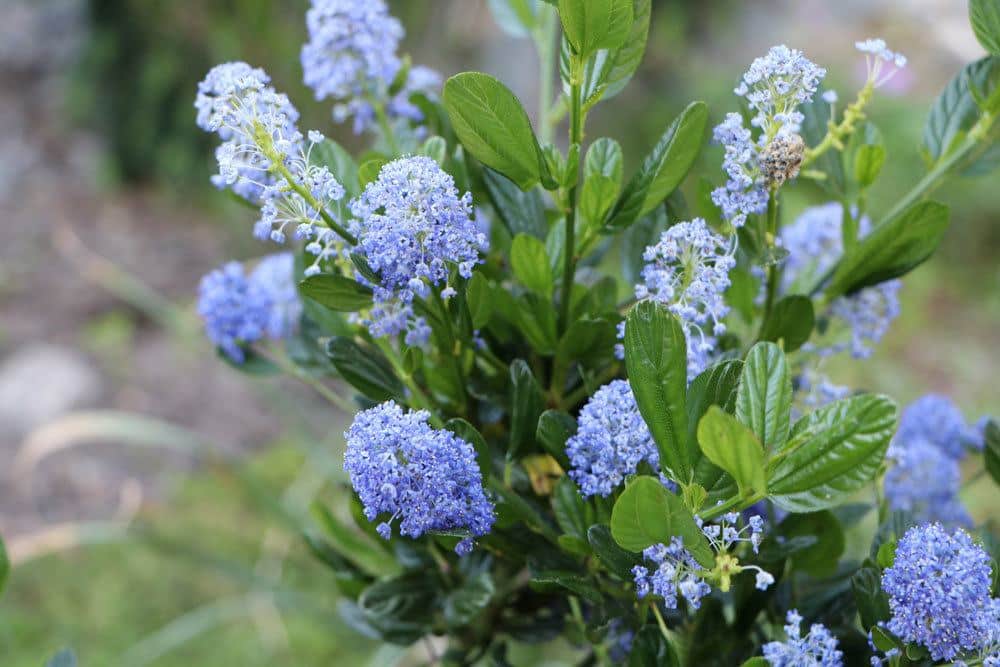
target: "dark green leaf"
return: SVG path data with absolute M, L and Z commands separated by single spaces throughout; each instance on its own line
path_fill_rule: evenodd
M 461 586 L 449 592 L 445 598 L 443 608 L 445 621 L 451 628 L 460 627 L 471 623 L 489 604 L 495 592 L 493 580 L 489 571 L 483 571 L 464 581 Z
M 633 567 L 640 564 L 641 558 L 633 552 L 622 549 L 615 541 L 608 526 L 601 524 L 595 524 L 588 529 L 587 538 L 594 553 L 602 564 L 611 572 L 625 580 L 632 581 L 632 571 Z
M 346 381 L 371 400 L 379 402 L 403 395 L 403 387 L 389 363 L 380 352 L 370 347 L 362 347 L 347 337 L 333 337 L 327 344 L 326 352 L 337 370 Z
M 439 603 L 434 579 L 423 572 L 412 572 L 372 584 L 359 596 L 357 604 L 366 622 L 378 630 L 386 641 L 403 645 L 412 643 L 428 632 Z
M 816 577 L 824 577 L 832 575 L 836 572 L 839 559 L 845 548 L 845 539 L 844 532 L 837 518 L 829 510 L 805 514 L 791 514 L 778 525 L 778 534 L 787 539 L 803 536 L 814 536 L 817 540 L 816 544 L 805 549 L 798 551 L 791 556 L 792 567 Z
M 629 313 L 626 321 L 624 346 L 628 378 L 640 412 L 657 445 L 663 472 L 686 484 L 691 479 L 694 443 L 688 443 L 686 402 L 687 382 L 687 348 L 683 330 L 677 318 L 663 306 L 653 301 L 645 301 L 636 305 Z
M 747 498 L 766 490 L 766 476 L 764 466 L 764 450 L 752 431 L 717 406 L 712 405 L 700 420 L 697 433 L 698 443 L 708 459 L 731 475 L 737 483 L 741 496 Z
M 611 534 L 621 548 L 637 552 L 657 543 L 669 544 L 673 536 L 681 536 L 685 546 L 703 567 L 710 569 L 714 563 L 714 555 L 708 541 L 695 522 L 693 516 L 680 498 L 669 492 L 659 480 L 649 476 L 640 476 L 630 483 L 615 503 L 611 519 Z
M 736 401 L 735 413 L 737 418 L 755 434 L 769 455 L 781 448 L 788 439 L 792 398 L 792 385 L 785 355 L 778 346 L 772 343 L 763 342 L 755 345 L 748 354 L 743 369 Z
M 559 12 L 565 35 L 574 48 L 575 52 L 586 58 L 600 49 L 617 49 L 622 46 L 629 35 L 633 21 L 633 0 L 559 0 Z
M 531 587 L 536 590 L 550 590 L 561 588 L 594 604 L 600 604 L 603 599 L 599 590 L 589 579 L 572 572 L 546 570 L 533 574 L 530 581 Z
M 654 665 L 658 667 L 680 667 L 681 663 L 675 649 L 658 628 L 652 625 L 647 625 L 640 630 L 634 639 L 628 660 L 628 667 L 649 667 Z
M 984 451 L 984 462 L 987 470 L 997 485 L 1000 485 L 1000 425 L 995 421 L 989 420 L 986 425 L 984 434 L 985 438 Z
M 513 241 L 510 253 L 511 266 L 514 274 L 518 281 L 528 289 L 546 297 L 550 297 L 554 284 L 554 279 L 544 243 L 536 237 L 523 234 L 518 234 Z
M 553 511 L 557 522 L 564 533 L 586 541 L 588 530 L 595 520 L 593 509 L 581 495 L 575 483 L 567 476 L 563 476 L 556 485 L 552 498 Z
M 608 226 L 619 229 L 627 227 L 663 202 L 682 181 L 689 171 L 702 147 L 708 118 L 707 107 L 703 102 L 692 102 L 667 129 L 664 134 L 627 185 L 612 212 Z
M 549 355 L 553 354 L 557 346 L 557 326 L 554 309 L 551 300 L 533 293 L 524 293 L 516 302 L 517 327 L 521 336 L 540 354 Z M 498 290 L 495 295 L 503 291 Z
M 869 630 L 875 627 L 878 623 L 888 621 L 890 617 L 890 612 L 887 595 L 881 590 L 881 576 L 879 570 L 873 567 L 863 567 L 856 572 L 852 578 L 851 582 L 856 604 L 861 620 L 863 630 Z
M 544 166 L 542 153 L 532 130 L 529 119 L 520 102 L 508 88 L 495 78 L 483 73 L 467 72 L 452 77 L 444 85 L 443 100 L 455 131 L 466 150 L 483 164 L 503 174 L 513 181 L 523 190 L 528 190 L 542 179 Z
M 846 294 L 902 276 L 926 261 L 938 247 L 949 225 L 949 211 L 947 207 L 935 202 L 928 201 L 915 204 L 893 219 L 876 227 L 842 258 L 825 293 L 829 299 Z
M 622 277 L 629 284 L 633 285 L 641 281 L 641 272 L 646 264 L 643 257 L 646 248 L 657 243 L 663 231 L 667 228 L 668 222 L 665 207 L 658 207 L 649 214 L 627 228 L 621 236 L 622 240 Z
M 896 424 L 896 405 L 887 397 L 879 395 L 860 395 L 832 403 L 799 420 L 792 429 L 786 452 L 779 452 L 781 459 L 772 472 L 768 484 L 772 499 L 782 508 L 792 512 L 808 512 L 831 508 L 841 503 L 875 476 L 881 465 Z
M 697 442 L 697 430 L 700 420 L 711 406 L 716 405 L 729 414 L 734 411 L 738 386 L 743 364 L 738 360 L 729 360 L 713 366 L 706 370 L 695 378 L 688 387 L 687 400 L 688 422 L 688 442 L 693 443 L 690 448 L 698 454 L 694 470 L 694 481 L 708 491 L 710 501 L 730 498 L 736 491 L 734 481 L 717 466 L 701 455 L 701 449 Z
M 337 312 L 355 312 L 372 306 L 372 290 L 352 279 L 344 276 L 332 274 L 318 274 L 305 278 L 299 285 L 300 292 L 326 307 Z
M 511 386 L 511 421 L 508 457 L 514 458 L 532 443 L 537 429 L 538 420 L 544 407 L 542 391 L 529 366 L 524 360 L 516 359 L 511 363 L 510 370 Z
M 555 458 L 564 470 L 568 470 L 570 466 L 565 450 L 567 440 L 576 433 L 577 425 L 572 416 L 566 413 L 553 410 L 546 410 L 539 418 L 536 437 L 538 442 L 546 452 Z
M 983 48 L 995 56 L 1000 56 L 1000 2 L 996 0 L 970 0 L 969 5 L 970 20 L 976 36 Z
M 585 366 L 594 367 L 596 362 L 608 360 L 612 354 L 617 340 L 617 327 L 612 321 L 603 319 L 599 320 L 581 319 L 572 324 L 559 342 L 556 355 L 554 371 L 558 377 L 563 377 L 570 363 L 578 361 Z
M 757 656 L 749 659 L 744 662 L 740 667 L 769 667 L 770 664 L 765 658 Z
M 486 278 L 480 272 L 474 272 L 466 287 L 466 299 L 473 329 L 480 329 L 487 326 L 493 314 L 494 302 L 491 295 L 492 291 Z
M 485 183 L 492 203 L 504 224 L 512 236 L 521 233 L 526 233 L 541 239 L 546 238 L 548 227 L 541 195 L 536 188 L 524 192 L 513 182 L 501 174 L 490 169 L 485 169 L 483 173 Z
M 475 427 L 466 420 L 459 418 L 451 418 L 445 425 L 446 428 L 459 437 L 468 442 L 472 445 L 476 453 L 477 463 L 484 478 L 489 475 L 492 467 L 489 446 L 483 437 Z
M 783 298 L 776 303 L 763 331 L 760 337 L 762 341 L 780 342 L 785 352 L 794 352 L 810 339 L 815 322 L 814 308 L 811 299 L 805 296 L 797 295 L 792 295 Z

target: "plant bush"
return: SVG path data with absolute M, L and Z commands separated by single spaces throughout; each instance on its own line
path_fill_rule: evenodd
M 906 59 L 875 38 L 856 43 L 869 68 L 866 83 L 852 99 L 822 87 L 826 71 L 797 50 L 777 45 L 750 65 L 711 136 L 725 150 L 721 169 L 693 178 L 689 172 L 706 143 L 710 111 L 694 101 L 657 138 L 635 172 L 626 176 L 622 149 L 612 137 L 587 138 L 587 114 L 622 91 L 644 55 L 651 0 L 495 0 L 489 4 L 506 31 L 532 37 L 541 58 L 543 109 L 534 127 L 515 94 L 491 75 L 469 71 L 446 80 L 397 53 L 403 28 L 380 1 L 312 0 L 302 61 L 305 82 L 371 145 L 357 158 L 315 130 L 302 133 L 297 110 L 262 70 L 237 61 L 213 68 L 198 89 L 197 123 L 219 137 L 217 186 L 258 210 L 255 236 L 291 248 L 247 268 L 234 262 L 204 277 L 198 309 L 221 356 L 248 373 L 286 372 L 310 384 L 337 408 L 358 412 L 346 435 L 345 467 L 354 491 L 349 509 L 317 507 L 317 529 L 305 538 L 337 578 L 344 621 L 366 635 L 405 646 L 426 639 L 431 664 L 506 664 L 512 644 L 569 641 L 582 664 L 682 665 L 998 664 L 1000 647 L 994 540 L 972 520 L 959 501 L 960 464 L 972 451 L 1000 483 L 1000 428 L 987 418 L 970 425 L 947 397 L 930 395 L 901 411 L 890 398 L 835 385 L 822 372 L 831 355 L 869 356 L 898 313 L 900 281 L 934 253 L 949 225 L 949 210 L 927 196 L 956 173 L 994 168 L 1000 91 L 1000 11 L 996 0 L 971 1 L 973 27 L 990 55 L 965 67 L 932 106 L 925 133 L 926 177 L 892 201 L 868 201 L 887 154 L 866 111 Z M 830 192 L 829 205 L 787 212 L 781 195 L 809 180 Z M 877 526 L 866 557 L 847 554 L 845 531 L 859 532 L 866 517 Z M 562 86 L 554 99 L 545 74 L 558 68 Z M 552 144 L 553 129 L 568 125 L 567 142 Z

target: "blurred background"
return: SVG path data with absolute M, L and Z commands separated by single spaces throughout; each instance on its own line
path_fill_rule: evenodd
M 359 144 L 302 85 L 297 52 L 304 39 L 306 0 L 0 0 L 0 527 L 15 567 L 0 606 L 0 665 L 38 665 L 62 647 L 73 647 L 83 665 L 265 665 L 392 664 L 400 653 L 351 633 L 338 617 L 332 574 L 311 557 L 296 531 L 314 498 L 338 499 L 344 419 L 300 386 L 271 379 L 250 382 L 220 361 L 201 336 L 192 305 L 198 279 L 223 260 L 267 253 L 251 236 L 252 213 L 219 195 L 209 186 L 213 139 L 196 129 L 192 105 L 196 84 L 214 63 L 238 58 L 264 67 L 304 114 L 302 126 L 320 129 L 349 147 Z M 911 58 L 909 66 L 878 98 L 871 115 L 885 135 L 890 160 L 870 199 L 877 214 L 921 176 L 920 139 L 928 105 L 963 64 L 982 55 L 967 22 L 965 3 L 954 0 L 656 0 L 646 60 L 625 94 L 594 112 L 588 134 L 618 138 L 631 168 L 674 115 L 694 97 L 708 100 L 714 122 L 736 105 L 731 88 L 752 58 L 783 41 L 829 69 L 828 80 L 847 100 L 864 78 L 863 58 L 852 48 L 856 39 L 879 36 Z M 953 207 L 953 224 L 941 253 L 905 280 L 902 315 L 871 359 L 829 368 L 835 382 L 888 393 L 905 402 L 931 390 L 952 394 L 970 418 L 1000 411 L 996 379 L 1000 371 L 1000 194 L 995 175 L 951 180 L 936 196 Z M 391 4 L 408 29 L 406 45 L 415 60 L 447 75 L 474 68 L 498 75 L 534 109 L 538 67 L 530 41 L 508 37 L 494 24 L 486 0 L 399 0 Z M 1000 501 L 986 479 L 968 489 L 967 505 L 978 520 Z M 792 207 L 821 201 L 821 193 L 801 189 Z M 713 179 L 722 153 L 714 148 L 703 159 Z

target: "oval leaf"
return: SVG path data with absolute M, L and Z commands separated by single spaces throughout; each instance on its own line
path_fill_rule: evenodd
M 338 312 L 355 312 L 372 306 L 372 290 L 352 279 L 344 276 L 332 274 L 317 274 L 306 278 L 300 282 L 299 287 L 301 294 L 310 298 L 329 309 Z
M 762 444 L 766 452 L 771 453 L 781 448 L 788 439 L 792 398 L 792 385 L 785 355 L 778 346 L 772 343 L 758 343 L 751 350 L 744 365 L 737 395 L 735 413 L 738 420 L 750 428 Z
M 748 498 L 757 493 L 763 493 L 766 489 L 766 475 L 764 467 L 764 451 L 754 434 L 732 416 L 724 412 L 717 406 L 711 406 L 699 422 L 698 429 L 698 442 L 707 458 L 727 472 L 735 479 L 741 496 Z
M 990 53 L 995 56 L 1000 56 L 1000 0 L 970 0 L 969 5 L 970 20 L 976 36 L 981 45 Z
M 785 352 L 793 352 L 799 349 L 810 337 L 815 324 L 815 316 L 812 301 L 808 297 L 800 295 L 792 295 L 783 298 L 777 302 L 760 336 L 761 340 L 765 341 L 780 342 Z
M 510 254 L 511 267 L 516 278 L 524 287 L 543 296 L 550 296 L 554 285 L 554 277 L 546 251 L 545 244 L 538 238 L 524 234 L 517 234 L 512 244 Z
M 578 54 L 585 58 L 600 49 L 616 49 L 622 45 L 628 37 L 633 21 L 633 7 L 632 0 L 559 0 L 559 12 L 565 35 Z

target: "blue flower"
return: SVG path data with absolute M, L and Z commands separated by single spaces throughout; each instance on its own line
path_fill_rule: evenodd
M 866 54 L 867 72 L 867 82 L 876 89 L 885 84 L 900 70 L 906 66 L 907 58 L 903 55 L 888 49 L 885 41 L 881 39 L 869 39 L 856 42 L 856 48 L 861 52 Z
M 646 461 L 655 471 L 659 470 L 658 451 L 646 424 L 639 413 L 631 388 L 626 380 L 615 380 L 597 390 L 580 412 L 578 419 L 578 431 L 566 442 L 566 452 L 572 466 L 568 474 L 577 484 L 583 497 L 595 495 L 608 496 L 624 481 L 625 477 L 635 473 L 640 463 Z
M 643 565 L 635 566 L 632 571 L 638 596 L 641 600 L 650 594 L 662 597 L 666 608 L 676 609 L 678 604 L 678 592 L 695 609 L 700 608 L 700 600 L 711 592 L 711 588 L 704 578 L 705 572 L 683 544 L 683 538 L 675 535 L 669 545 L 657 544 L 643 550 L 644 560 L 652 562 L 653 571 Z
M 843 654 L 838 648 L 838 641 L 823 624 L 816 623 L 811 625 L 808 633 L 803 637 L 801 633 L 802 616 L 795 610 L 789 610 L 786 617 L 787 623 L 784 627 L 787 637 L 785 642 L 770 642 L 763 647 L 763 656 L 772 667 L 840 667 L 843 663 Z
M 391 535 L 393 522 L 398 520 L 401 535 L 417 538 L 429 531 L 467 530 L 470 536 L 459 543 L 455 551 L 463 556 L 472 549 L 472 538 L 489 533 L 494 522 L 494 507 L 483 491 L 481 472 L 472 446 L 449 431 L 433 429 L 428 423 L 429 413 L 425 411 L 403 411 L 394 401 L 389 401 L 359 413 L 346 434 L 345 468 L 364 508 L 364 513 L 370 522 L 381 516 L 386 517 L 378 526 L 379 534 L 388 539 Z
M 681 320 L 688 343 L 688 375 L 690 380 L 707 367 L 711 361 L 718 335 L 725 333 L 724 317 L 728 314 L 729 309 L 725 302 L 725 292 L 730 285 L 729 272 L 735 265 L 732 244 L 710 230 L 703 219 L 697 218 L 691 221 L 675 224 L 663 233 L 658 243 L 645 249 L 643 258 L 647 263 L 642 272 L 643 282 L 634 287 L 637 300 L 650 299 L 663 304 Z
M 913 441 L 926 441 L 936 446 L 945 454 L 955 460 L 961 460 L 965 456 L 968 447 L 976 447 L 981 439 L 974 426 L 970 428 L 958 407 L 946 396 L 935 394 L 928 394 L 910 403 L 903 411 L 893 445 L 903 446 Z
M 230 262 L 202 278 L 199 288 L 198 311 L 203 320 L 207 337 L 235 362 L 241 363 L 246 360 L 244 347 L 264 338 L 278 340 L 288 337 L 295 328 L 301 313 L 301 305 L 294 281 L 294 257 L 287 252 L 264 258 L 248 276 L 240 262 Z
M 712 191 L 712 201 L 721 210 L 723 218 L 736 228 L 743 227 L 749 215 L 761 215 L 767 211 L 768 195 L 759 167 L 760 155 L 750 130 L 744 126 L 742 116 L 736 113 L 729 113 L 724 121 L 713 129 L 713 141 L 724 147 L 725 152 L 723 168 L 728 178 L 726 184 Z
M 842 231 L 843 209 L 840 203 L 834 202 L 806 209 L 793 223 L 782 228 L 780 235 L 780 245 L 789 252 L 783 269 L 782 288 L 785 293 L 804 293 L 838 261 L 843 251 Z M 804 349 L 813 351 L 822 356 L 829 356 L 849 349 L 855 358 L 867 358 L 882 339 L 900 312 L 898 293 L 902 283 L 898 280 L 891 280 L 874 286 L 865 288 L 851 295 L 839 297 L 831 303 L 826 314 L 834 324 L 849 332 L 850 340 L 841 340 L 837 326 L 831 327 L 829 335 L 833 341 L 826 344 L 808 344 Z M 870 218 L 862 217 L 859 221 L 859 235 L 864 236 L 871 228 Z
M 938 446 L 923 438 L 903 442 L 895 440 L 887 452 L 887 458 L 891 465 L 884 479 L 885 496 L 891 510 L 911 512 L 919 523 L 938 522 L 947 525 L 971 525 L 972 521 L 958 497 L 961 480 L 961 474 L 958 461 L 950 457 Z
M 779 44 L 771 48 L 767 54 L 754 60 L 734 92 L 747 100 L 748 105 L 756 114 L 751 121 L 751 125 L 761 128 L 764 134 L 761 145 L 767 145 L 775 136 L 795 134 L 799 132 L 803 116 L 798 110 L 799 105 L 810 102 L 827 71 L 807 59 L 801 51 Z
M 317 100 L 334 99 L 333 116 L 339 123 L 354 117 L 354 132 L 360 133 L 374 126 L 377 120 L 374 104 L 383 105 L 390 119 L 398 118 L 418 122 L 423 120 L 423 113 L 408 100 L 413 93 L 433 91 L 440 86 L 441 76 L 426 67 L 411 67 L 401 90 L 391 97 L 389 88 L 403 65 L 397 54 L 398 45 L 405 33 L 401 23 L 390 14 L 383 0 L 314 0 L 306 16 L 309 40 L 302 48 L 301 57 L 305 84 L 314 90 Z
M 373 316 L 368 328 L 374 336 L 393 335 L 403 330 L 413 315 L 406 307 L 416 298 L 427 298 L 433 287 L 446 286 L 453 267 L 462 278 L 470 278 L 474 266 L 481 261 L 479 254 L 488 247 L 488 240 L 472 217 L 471 194 L 459 195 L 453 179 L 430 158 L 417 156 L 399 159 L 384 165 L 376 181 L 369 183 L 362 195 L 351 203 L 351 209 L 357 220 L 352 223 L 351 231 L 358 237 L 358 243 L 354 251 L 362 255 L 379 279 L 374 288 L 375 306 L 386 311 L 379 317 Z
M 949 534 L 939 523 L 910 528 L 898 543 L 893 564 L 882 573 L 882 588 L 888 594 L 891 617 L 886 628 L 902 640 L 919 644 L 927 648 L 934 661 L 951 660 L 962 653 L 979 649 L 991 639 L 991 631 L 996 621 L 994 603 L 990 597 L 991 575 L 991 558 L 965 531 L 958 529 Z

